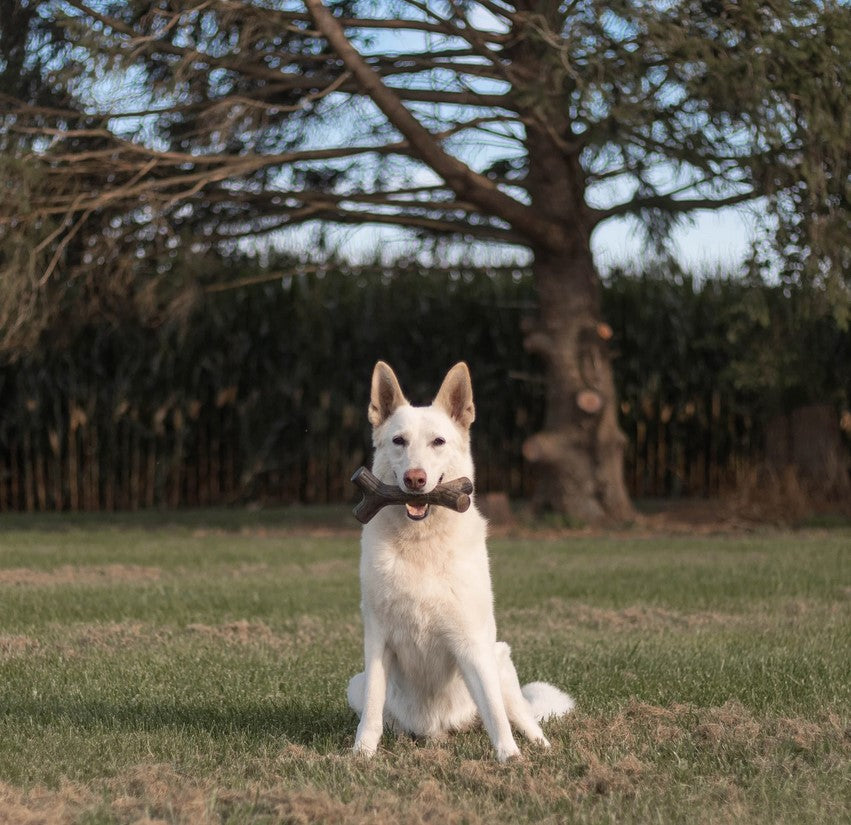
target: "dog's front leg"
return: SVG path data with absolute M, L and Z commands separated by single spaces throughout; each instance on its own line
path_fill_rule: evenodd
M 370 757 L 375 753 L 383 731 L 383 718 L 387 684 L 387 676 L 388 654 L 384 637 L 367 629 L 365 636 L 365 670 L 363 710 L 357 730 L 353 750 L 357 754 Z
M 484 725 L 494 747 L 498 761 L 504 762 L 521 754 L 513 736 L 502 693 L 493 643 L 478 645 L 461 652 L 457 659 L 466 685 L 478 709 Z

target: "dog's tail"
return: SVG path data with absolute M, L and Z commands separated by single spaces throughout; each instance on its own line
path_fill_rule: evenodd
M 576 705 L 573 698 L 551 684 L 544 682 L 534 682 L 523 686 L 521 690 L 524 697 L 531 706 L 535 719 L 540 722 L 552 718 L 558 718 L 572 711 Z

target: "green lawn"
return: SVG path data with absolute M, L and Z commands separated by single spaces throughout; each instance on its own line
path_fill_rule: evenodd
M 437 743 L 385 737 L 382 752 L 370 763 L 349 756 L 356 720 L 345 704 L 346 681 L 361 665 L 356 533 L 339 532 L 339 514 L 329 513 L 334 530 L 302 529 L 313 516 L 301 512 L 296 529 L 288 513 L 218 513 L 172 516 L 164 527 L 158 517 L 1 519 L 0 527 L 0 822 L 95 823 L 504 822 L 837 823 L 851 819 L 851 530 L 702 536 L 584 535 L 497 539 L 490 542 L 500 636 L 511 644 L 521 680 L 546 679 L 570 691 L 579 702 L 576 714 L 546 728 L 554 748 L 545 754 L 521 742 L 523 760 L 498 766 L 480 730 Z

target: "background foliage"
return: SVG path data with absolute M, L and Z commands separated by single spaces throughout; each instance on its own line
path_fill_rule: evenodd
M 310 503 L 347 500 L 353 495 L 348 475 L 371 455 L 365 410 L 370 370 L 377 357 L 391 361 L 413 403 L 428 403 L 446 368 L 463 357 L 471 364 L 479 413 L 474 432 L 479 488 L 527 496 L 535 482 L 520 456 L 523 439 L 540 425 L 544 399 L 543 367 L 522 346 L 522 318 L 533 313 L 536 298 L 530 277 L 522 270 L 444 269 L 317 266 L 280 259 L 263 266 L 252 260 L 197 259 L 185 265 L 203 273 L 204 289 L 173 294 L 171 311 L 160 318 L 115 304 L 96 321 L 66 317 L 40 338 L 39 345 L 6 357 L 0 368 L 0 506 L 4 509 L 108 509 L 223 503 L 251 500 Z M 611 323 L 623 429 L 628 434 L 627 475 L 632 495 L 717 494 L 740 464 L 760 458 L 765 424 L 773 414 L 813 401 L 832 403 L 840 415 L 851 399 L 851 338 L 809 292 L 718 277 L 701 279 L 661 266 L 642 274 L 614 271 L 603 288 L 604 313 Z M 246 285 L 219 291 L 236 270 Z

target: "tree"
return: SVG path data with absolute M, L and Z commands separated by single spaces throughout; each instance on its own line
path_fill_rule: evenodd
M 839 0 L 670 0 L 568 0 L 473 0 L 359 2 L 211 0 L 41 0 L 38 14 L 71 33 L 63 67 L 75 67 L 75 104 L 50 112 L 13 99 L 7 128 L 46 138 L 25 159 L 39 171 L 23 205 L 7 201 L 0 226 L 24 226 L 40 237 L 41 287 L 82 280 L 99 296 L 113 288 L 117 249 L 134 267 L 117 291 L 148 294 L 144 285 L 169 279 L 168 260 L 179 246 L 222 248 L 310 222 L 392 225 L 446 237 L 511 244 L 530 249 L 539 302 L 538 317 L 527 327 L 526 346 L 547 362 L 548 402 L 544 430 L 527 441 L 523 454 L 539 468 L 538 503 L 586 521 L 629 518 L 632 510 L 622 479 L 623 444 L 609 355 L 610 329 L 601 316 L 598 274 L 589 248 L 592 231 L 606 220 L 635 215 L 654 244 L 663 245 L 673 225 L 695 211 L 761 200 L 784 259 L 795 260 L 789 277 L 824 281 L 838 302 L 847 299 L 848 156 L 851 132 L 846 97 L 851 30 L 847 5 Z M 101 83 L 108 77 L 123 77 L 124 98 L 107 107 Z M 64 69 L 49 65 L 45 74 L 55 82 Z
M 45 238 L 33 221 L 22 219 L 32 209 L 27 197 L 33 189 L 39 189 L 38 175 L 42 164 L 25 161 L 37 139 L 38 126 L 46 125 L 40 116 L 40 111 L 72 105 L 73 98 L 62 85 L 48 82 L 46 66 L 61 61 L 61 54 L 66 46 L 64 30 L 47 17 L 39 15 L 36 5 L 15 0 L 0 0 L 0 191 L 5 202 L 0 215 L 0 342 L 14 346 L 32 341 L 27 323 L 43 317 L 45 308 L 39 285 L 38 257 L 32 253 Z M 22 106 L 26 108 L 26 129 L 16 130 L 16 113 Z

